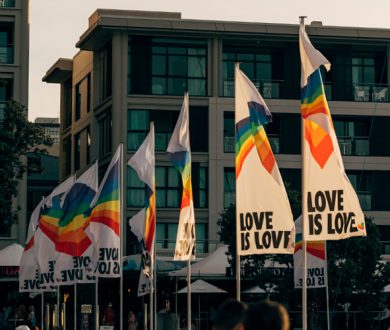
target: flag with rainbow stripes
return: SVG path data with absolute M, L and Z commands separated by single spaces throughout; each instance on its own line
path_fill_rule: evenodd
M 236 180 L 237 244 L 238 255 L 281 253 L 293 254 L 295 234 L 294 223 L 286 191 L 268 139 L 265 130 L 265 125 L 271 122 L 271 113 L 257 89 L 245 74 L 239 68 L 236 63 L 235 74 L 235 101 L 236 165 Z
M 174 258 L 174 260 L 180 260 L 184 261 L 195 258 L 195 245 L 196 241 L 195 236 L 195 220 L 192 190 L 191 175 L 191 154 L 190 145 L 189 122 L 189 97 L 186 92 L 180 114 L 167 149 L 171 161 L 181 175 L 183 188 L 177 237 Z
M 336 240 L 356 236 L 366 236 L 364 216 L 356 193 L 345 172 L 343 162 L 323 86 L 320 70 L 320 66 L 324 65 L 326 69 L 330 70 L 330 63 L 311 43 L 306 33 L 303 21 L 300 26 L 300 35 L 299 39 L 302 69 L 301 84 L 301 112 L 304 130 L 303 155 L 303 177 L 304 185 L 302 189 L 303 193 L 304 227 L 303 232 L 306 240 L 310 241 L 323 240 Z

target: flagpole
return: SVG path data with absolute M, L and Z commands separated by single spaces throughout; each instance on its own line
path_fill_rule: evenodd
M 120 208 L 120 224 L 121 222 L 120 231 L 120 291 L 120 329 L 123 329 L 123 247 L 124 241 L 123 243 L 124 211 L 124 207 L 123 203 L 124 199 L 124 189 L 123 185 L 124 173 L 124 166 L 123 164 L 124 160 L 123 143 L 120 143 L 120 160 L 121 158 L 120 165 Z
M 191 330 L 191 324 L 192 326 L 191 317 L 191 265 L 190 258 L 188 258 L 187 265 L 187 329 L 190 330 Z
M 326 294 L 327 312 L 327 330 L 330 330 L 330 315 L 329 298 L 329 292 L 328 281 L 328 277 L 327 256 L 327 244 L 325 240 L 325 256 L 326 266 L 324 275 L 325 275 Z
M 155 250 L 156 235 L 154 235 L 153 242 L 153 254 L 154 256 L 153 261 L 154 279 L 153 277 L 154 287 L 154 312 L 155 310 L 154 317 L 154 321 L 155 319 L 154 325 L 154 329 L 156 330 L 157 328 L 157 285 L 157 276 L 156 257 L 156 248 Z M 155 229 L 154 233 L 156 233 L 156 222 L 155 225 Z
M 44 292 L 42 289 L 41 296 L 41 329 L 45 328 L 44 327 Z
M 77 283 L 74 283 L 74 315 L 73 319 L 74 323 L 74 329 L 76 330 L 77 328 Z
M 238 231 L 237 220 L 236 221 L 236 265 L 235 263 L 236 272 L 235 270 L 236 276 L 236 298 L 239 302 L 241 299 L 241 287 L 240 283 L 241 277 L 241 273 L 240 256 L 238 252 L 239 250 L 239 245 L 238 234 L 237 236 Z M 240 66 L 240 63 L 235 63 L 235 84 L 236 82 L 236 73 Z M 236 218 L 237 216 L 237 193 L 236 195 Z M 236 116 L 236 108 L 235 110 L 235 118 Z
M 96 273 L 95 280 L 95 330 L 99 330 L 99 310 L 98 293 L 98 277 Z
M 60 322 L 59 324 L 59 310 L 60 294 L 60 285 L 57 285 L 57 293 L 56 306 L 57 304 L 55 312 L 56 316 L 55 319 L 55 326 L 59 326 Z
M 302 236 L 303 260 L 303 268 L 302 299 L 302 329 L 307 330 L 307 249 L 305 227 L 305 222 L 307 214 L 306 209 L 306 203 L 307 205 L 306 196 L 306 189 L 305 191 L 306 183 L 304 170 L 305 154 L 305 135 L 304 120 L 302 116 L 301 123 L 301 143 L 302 165 L 301 183 L 302 185 Z M 299 18 L 301 23 L 304 24 L 304 20 L 307 16 L 300 16 Z
M 150 329 L 152 330 L 155 328 L 153 327 L 154 321 L 154 298 L 153 293 L 154 285 L 154 281 L 153 276 L 154 278 L 153 269 L 154 265 L 153 264 L 153 258 L 151 254 L 150 259 L 150 283 L 149 302 L 149 315 Z

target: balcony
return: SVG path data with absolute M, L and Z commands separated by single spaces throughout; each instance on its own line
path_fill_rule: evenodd
M 345 156 L 368 156 L 370 153 L 369 137 L 359 137 L 343 136 L 339 136 L 338 139 L 341 154 Z
M 371 192 L 367 191 L 357 191 L 357 195 L 361 206 L 362 210 L 367 211 L 371 211 L 372 209 L 372 196 Z
M 0 0 L 0 9 L 1 7 L 10 8 L 15 7 L 15 0 Z
M 389 93 L 389 85 L 379 84 L 342 84 L 335 82 L 325 82 L 324 85 L 327 100 L 342 101 L 369 102 L 373 102 L 386 103 L 390 102 Z

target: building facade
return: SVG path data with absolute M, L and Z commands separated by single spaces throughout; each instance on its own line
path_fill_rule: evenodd
M 59 118 L 39 117 L 38 116 L 35 120 L 35 124 L 38 124 L 44 131 L 46 136 L 49 136 L 52 140 L 53 144 L 49 147 L 46 147 L 48 154 L 54 156 L 58 157 L 59 155 L 59 145 L 60 131 L 60 127 Z
M 28 0 L 2 0 L 0 3 L 0 120 L 4 117 L 5 105 L 7 101 L 11 98 L 26 106 L 28 105 L 28 80 L 29 58 L 29 32 L 28 9 Z M 0 233 L 0 249 L 12 243 L 17 242 L 24 245 L 26 234 L 27 176 L 26 174 L 19 184 L 17 197 L 14 201 L 14 207 L 20 206 L 18 214 L 18 223 L 13 225 L 10 229 Z
M 177 172 L 171 165 L 165 151 L 178 116 L 185 90 L 190 93 L 190 134 L 192 154 L 192 174 L 196 220 L 197 250 L 198 256 L 214 250 L 219 241 L 217 224 L 221 211 L 235 201 L 234 142 L 234 63 L 239 61 L 242 69 L 260 90 L 273 115 L 273 121 L 266 129 L 283 178 L 293 189 L 300 190 L 301 175 L 300 68 L 298 41 L 298 25 L 207 21 L 182 19 L 180 13 L 99 10 L 89 18 L 89 26 L 76 44 L 80 51 L 73 59 L 59 59 L 48 71 L 43 80 L 50 83 L 59 83 L 61 87 L 60 175 L 63 179 L 74 173 L 78 173 L 99 158 L 101 177 L 117 144 L 124 142 L 127 160 L 136 151 L 148 132 L 150 121 L 154 121 L 156 133 L 157 254 L 171 256 L 175 243 L 181 195 L 181 182 Z M 366 215 L 373 217 L 381 232 L 385 255 L 390 255 L 390 195 L 387 188 L 390 184 L 390 145 L 389 46 L 390 30 L 323 26 L 321 22 L 313 22 L 306 27 L 313 44 L 332 62 L 332 70 L 324 75 L 325 88 L 348 175 L 356 190 Z M 126 217 L 129 218 L 144 205 L 144 186 L 129 167 L 125 180 Z M 126 253 L 133 251 L 132 235 L 126 225 Z

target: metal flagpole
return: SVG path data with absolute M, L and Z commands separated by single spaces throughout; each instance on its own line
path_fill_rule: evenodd
M 155 244 L 156 238 L 154 234 L 153 243 L 153 253 L 154 257 L 153 260 L 153 268 L 154 272 L 153 276 L 154 288 L 154 330 L 158 329 L 157 328 L 157 276 L 156 257 L 156 253 Z M 155 229 L 154 233 L 156 233 L 156 226 L 155 224 Z
M 240 256 L 238 252 L 239 250 L 239 242 L 237 233 L 239 232 L 238 230 L 237 219 L 236 221 L 236 269 L 236 298 L 239 302 L 241 299 L 241 285 L 240 287 L 241 273 Z M 235 63 L 236 68 L 239 69 L 240 65 L 239 63 Z M 236 194 L 236 209 L 237 207 L 237 192 Z M 235 111 L 235 119 L 236 117 L 236 109 Z M 236 210 L 236 218 L 237 216 L 237 208 Z M 235 84 L 236 82 L 236 76 L 235 78 Z M 236 74 L 236 69 L 235 71 L 235 76 Z
M 305 223 L 307 216 L 307 212 L 306 208 L 307 202 L 306 189 L 305 191 L 306 183 L 304 170 L 305 154 L 305 137 L 304 120 L 302 117 L 301 122 L 301 142 L 302 164 L 302 176 L 301 180 L 302 188 L 302 245 L 304 258 L 303 269 L 302 297 L 302 329 L 307 330 L 307 249 L 305 227 Z M 304 20 L 307 16 L 300 16 L 299 18 L 301 23 L 304 24 Z
M 187 268 L 187 329 L 190 330 L 191 330 L 191 324 L 192 326 L 191 317 L 191 265 L 190 258 L 188 259 Z
M 325 255 L 326 267 L 324 275 L 325 277 L 326 283 L 325 281 L 326 289 L 326 294 L 327 312 L 327 330 L 330 330 L 330 315 L 329 298 L 329 292 L 328 281 L 327 260 L 327 245 L 325 240 Z
M 150 329 L 153 330 L 154 328 L 153 323 L 154 325 L 154 296 L 153 292 L 154 288 L 154 276 L 153 272 L 154 264 L 152 256 L 150 256 L 150 271 L 149 280 L 150 284 L 149 301 L 149 315 Z
M 98 277 L 96 273 L 95 280 L 95 330 L 99 330 L 99 310 L 98 293 Z
M 41 329 L 44 329 L 44 291 L 42 291 L 41 294 Z
M 73 325 L 74 330 L 78 329 L 77 328 L 77 283 L 74 283 L 74 318 L 73 316 L 74 326 Z
M 57 285 L 57 297 L 56 301 L 55 318 L 55 326 L 59 326 L 59 310 L 60 294 L 60 287 L 61 286 Z
M 123 329 L 123 246 L 124 242 L 123 239 L 124 229 L 123 231 L 124 223 L 124 207 L 123 203 L 124 199 L 124 164 L 123 166 L 124 160 L 123 143 L 120 143 L 120 180 L 120 224 L 121 222 L 120 231 L 120 242 L 119 246 L 120 250 L 120 292 L 120 329 Z

